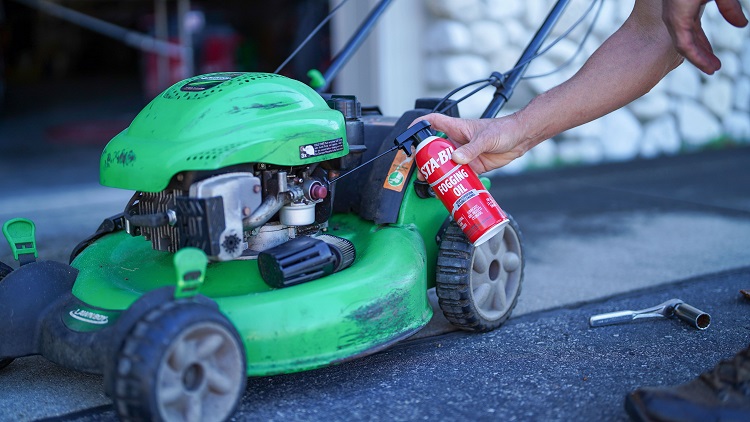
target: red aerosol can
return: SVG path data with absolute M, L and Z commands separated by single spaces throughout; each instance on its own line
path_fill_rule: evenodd
M 419 170 L 426 179 L 428 183 L 472 244 L 477 247 L 501 231 L 509 221 L 506 215 L 484 186 L 475 172 L 467 165 L 459 165 L 450 158 L 455 147 L 446 139 L 434 136 L 427 121 L 420 121 L 404 133 L 417 142 L 415 161 Z

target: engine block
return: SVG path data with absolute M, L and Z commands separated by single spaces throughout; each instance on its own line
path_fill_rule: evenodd
M 175 204 L 177 196 L 184 196 L 185 192 L 178 190 L 165 190 L 157 193 L 146 192 L 142 192 L 137 205 L 137 213 L 142 215 L 166 213 L 175 208 Z M 150 240 L 154 249 L 163 251 L 176 252 L 180 247 L 180 235 L 176 226 L 170 225 L 155 227 L 141 227 L 141 234 L 146 240 Z

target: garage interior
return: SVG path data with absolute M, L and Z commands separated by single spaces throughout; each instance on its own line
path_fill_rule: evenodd
M 273 72 L 325 17 L 328 12 L 328 2 L 317 0 L 286 0 L 265 2 L 261 5 L 239 0 L 203 2 L 180 0 L 126 1 L 62 0 L 51 4 L 70 12 L 75 18 L 62 19 L 45 9 L 46 1 L 26 0 L 1 0 L 0 5 L 0 147 L 6 151 L 41 153 L 39 141 L 50 148 L 91 147 L 101 148 L 113 136 L 124 128 L 148 101 L 171 84 L 182 79 L 182 63 L 180 57 L 167 57 L 160 60 L 157 54 L 128 45 L 123 34 L 166 37 L 172 45 L 180 45 L 178 16 L 184 16 L 185 27 L 191 32 L 192 74 L 229 71 Z M 328 24 L 324 26 L 279 74 L 305 81 L 309 69 L 325 69 L 331 57 Z M 116 26 L 119 30 L 109 36 L 90 29 L 86 16 Z

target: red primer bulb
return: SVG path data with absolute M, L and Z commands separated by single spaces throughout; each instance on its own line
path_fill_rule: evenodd
M 459 165 L 450 158 L 454 149 L 453 144 L 446 139 L 432 135 L 428 123 L 413 135 L 419 142 L 416 151 L 415 160 L 419 170 L 425 178 L 437 196 L 448 210 L 453 218 L 472 244 L 478 246 L 485 242 L 502 230 L 509 220 L 507 216 L 484 186 L 475 172 L 467 165 Z

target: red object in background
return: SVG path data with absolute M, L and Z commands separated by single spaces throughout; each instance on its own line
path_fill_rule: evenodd
M 240 36 L 233 34 L 208 34 L 204 40 L 202 49 L 203 53 L 202 57 L 199 63 L 200 73 L 207 73 L 231 71 L 237 71 L 237 66 L 236 53 L 239 47 L 241 40 Z
M 144 60 L 143 83 L 144 94 L 146 98 L 153 98 L 172 84 L 182 79 L 181 68 L 181 58 L 172 57 L 168 57 L 165 61 L 167 65 L 166 78 L 162 85 L 159 80 L 158 55 L 151 53 L 144 53 Z M 177 39 L 169 39 L 170 42 L 177 43 Z
M 237 51 L 241 42 L 241 37 L 230 29 L 220 28 L 214 31 L 209 27 L 202 36 L 195 37 L 194 49 L 195 75 L 201 74 L 237 70 Z M 185 78 L 181 72 L 181 58 L 168 57 L 167 79 L 164 85 L 160 85 L 159 80 L 157 55 L 152 53 L 144 53 L 144 69 L 143 82 L 146 98 L 153 98 L 171 85 Z M 178 43 L 178 38 L 170 38 L 169 42 Z

